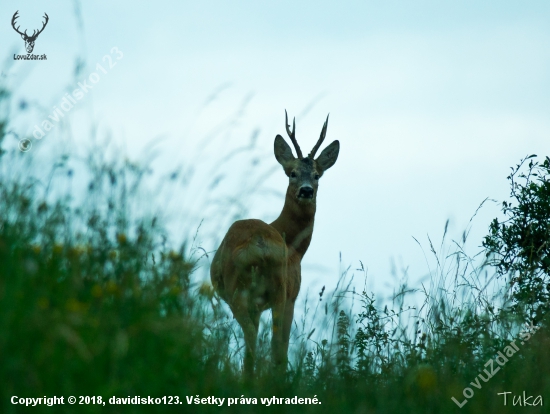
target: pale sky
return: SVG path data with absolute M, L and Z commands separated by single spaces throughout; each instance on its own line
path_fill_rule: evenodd
M 338 277 L 340 251 L 343 267 L 358 268 L 360 259 L 368 269 L 371 289 L 391 291 L 397 284 L 390 276 L 392 256 L 400 268 L 406 266 L 413 282 L 428 273 L 424 255 L 412 237 L 419 239 L 428 255 L 427 233 L 438 244 L 447 218 L 451 220 L 450 235 L 458 240 L 474 211 L 486 197 L 502 200 L 508 198 L 508 170 L 527 154 L 550 154 L 550 3 L 546 1 L 351 1 L 347 2 L 159 1 L 142 4 L 126 1 L 94 1 L 81 4 L 84 38 L 78 30 L 72 1 L 3 1 L 0 5 L 0 57 L 12 66 L 2 68 L 20 98 L 40 104 L 45 110 L 29 113 L 17 126 L 19 135 L 32 135 L 33 128 L 60 106 L 63 96 L 96 71 L 100 79 L 42 140 L 33 140 L 32 156 L 44 161 L 60 148 L 58 133 L 65 124 L 75 131 L 69 145 L 86 147 L 85 132 L 96 122 L 133 158 L 148 154 L 153 143 L 158 153 L 156 165 L 162 172 L 181 164 L 196 166 L 193 186 L 172 193 L 167 206 L 189 217 L 186 225 L 195 229 L 204 218 L 204 232 L 197 238 L 206 250 L 213 250 L 229 224 L 205 216 L 201 202 L 188 202 L 203 197 L 212 200 L 236 192 L 251 160 L 243 158 L 224 167 L 225 180 L 214 190 L 205 189 L 217 160 L 248 143 L 254 131 L 258 130 L 255 153 L 260 159 L 261 171 L 275 170 L 267 179 L 256 173 L 264 188 L 278 193 L 263 191 L 246 198 L 247 217 L 273 221 L 281 209 L 287 180 L 272 154 L 274 135 L 285 135 L 284 110 L 296 118 L 297 139 L 305 152 L 315 144 L 327 113 L 331 113 L 325 146 L 337 138 L 342 146 L 337 164 L 321 179 L 313 241 L 303 261 L 303 289 L 333 288 Z M 12 54 L 24 54 L 23 42 L 9 22 L 17 9 L 21 28 L 39 28 L 45 11 L 50 21 L 36 41 L 34 54 L 47 54 L 47 61 L 15 61 Z M 476 216 L 470 237 L 470 253 L 476 253 L 491 219 L 499 214 L 499 205 L 489 204 Z M 77 80 L 72 77 L 77 56 L 87 62 Z M 176 223 L 170 229 L 178 235 Z

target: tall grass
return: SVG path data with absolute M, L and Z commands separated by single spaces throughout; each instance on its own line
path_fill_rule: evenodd
M 523 321 L 512 310 L 506 284 L 493 277 L 495 271 L 481 258 L 465 253 L 466 232 L 460 241 L 448 240 L 447 227 L 437 249 L 429 239 L 430 285 L 412 288 L 403 280 L 390 302 L 382 301 L 371 292 L 353 290 L 352 277 L 367 276 L 363 266 L 354 273 L 348 267 L 336 285 L 304 299 L 302 319 L 294 323 L 288 373 L 284 379 L 271 376 L 268 323 L 264 323 L 259 339 L 257 381 L 244 383 L 241 372 L 242 332 L 208 284 L 194 284 L 193 273 L 203 252 L 189 240 L 178 245 L 172 244 L 165 217 L 144 206 L 142 188 L 148 169 L 128 160 L 110 160 L 92 151 L 84 166 L 88 180 L 82 198 L 70 197 L 74 172 L 71 156 L 62 157 L 43 178 L 14 174 L 4 166 L 16 164 L 22 155 L 7 149 L 0 158 L 0 300 L 0 412 L 23 412 L 23 406 L 10 404 L 13 396 L 33 398 L 63 396 L 66 404 L 51 408 L 40 404 L 32 412 L 165 412 L 166 405 L 109 405 L 110 397 L 147 397 L 178 396 L 183 411 L 241 412 L 278 411 L 425 413 L 466 412 L 470 413 L 517 412 L 509 396 L 507 407 L 498 392 L 509 391 L 515 394 L 550 396 L 547 318 L 537 321 L 539 328 L 488 382 L 477 380 L 489 361 L 519 336 Z M 277 404 L 267 409 L 259 398 L 284 397 L 317 398 L 322 405 Z M 236 398 L 234 406 L 188 405 L 186 396 Z M 105 404 L 67 404 L 68 396 L 101 396 Z M 9 117 L 0 118 L 0 143 L 5 138 Z M 241 404 L 240 396 L 257 399 L 257 404 Z M 466 386 L 475 393 L 471 397 L 462 396 Z M 467 403 L 460 409 L 451 398 Z

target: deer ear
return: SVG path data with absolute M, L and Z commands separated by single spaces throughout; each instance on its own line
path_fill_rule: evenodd
M 323 172 L 325 171 L 334 165 L 338 157 L 339 153 L 339 142 L 340 141 L 336 140 L 323 150 L 320 155 L 316 160 L 317 165 Z
M 296 160 L 292 153 L 290 146 L 286 142 L 280 135 L 277 135 L 274 142 L 274 153 L 277 160 L 283 167 L 290 161 Z

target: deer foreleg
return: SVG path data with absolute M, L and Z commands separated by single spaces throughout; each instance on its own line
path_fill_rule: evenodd
M 283 338 L 284 332 L 285 301 L 284 301 L 277 304 L 272 307 L 272 317 L 273 321 L 272 336 L 272 356 L 274 365 L 278 370 L 282 371 L 286 370 L 286 356 Z
M 282 333 L 282 352 L 285 358 L 284 362 L 286 367 L 286 363 L 288 355 L 289 341 L 292 324 L 293 320 L 294 308 L 295 302 L 288 300 L 286 303 L 284 311 Z

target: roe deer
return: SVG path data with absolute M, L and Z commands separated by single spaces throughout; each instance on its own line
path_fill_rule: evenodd
M 284 206 L 278 218 L 269 224 L 257 219 L 239 220 L 231 225 L 213 259 L 210 271 L 212 284 L 214 288 L 229 306 L 243 331 L 245 342 L 244 371 L 246 376 L 250 378 L 254 371 L 255 353 L 260 315 L 265 310 L 272 308 L 272 359 L 276 367 L 284 372 L 286 368 L 289 339 L 295 304 L 301 285 L 301 261 L 311 242 L 316 208 L 316 199 L 319 177 L 336 162 L 339 152 L 339 141 L 334 141 L 314 160 L 315 154 L 325 138 L 328 121 L 328 116 L 323 126 L 320 138 L 308 156 L 304 158 L 295 137 L 295 118 L 291 132 L 285 110 L 286 129 L 298 157 L 293 156 L 291 148 L 279 134 L 274 141 L 275 158 L 282 166 L 289 179 Z

